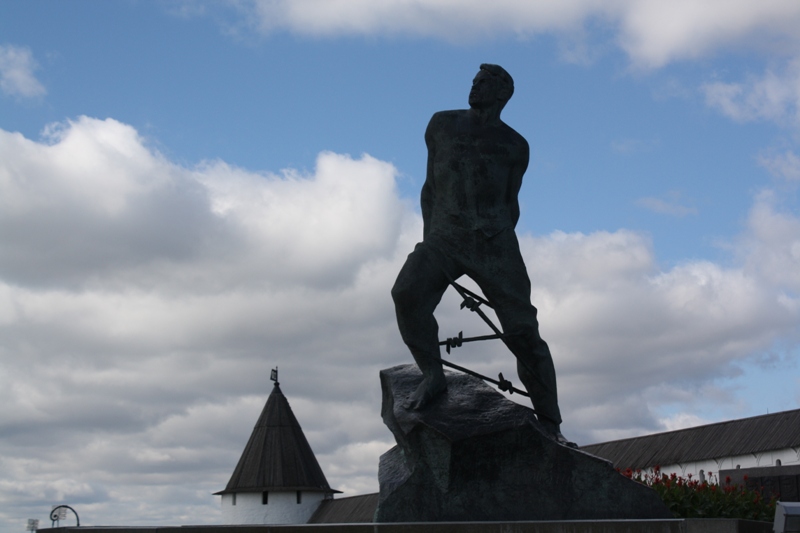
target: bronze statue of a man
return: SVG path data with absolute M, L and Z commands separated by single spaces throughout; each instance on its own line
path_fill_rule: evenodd
M 558 404 L 555 371 L 548 345 L 539 335 L 536 309 L 530 302 L 531 287 L 514 229 L 520 215 L 518 195 L 529 160 L 529 146 L 524 138 L 500 119 L 501 112 L 514 90 L 512 77 L 500 65 L 482 64 L 469 93 L 469 109 L 437 112 L 431 118 L 425 134 L 428 155 L 426 180 L 421 193 L 421 207 L 424 225 L 423 241 L 416 245 L 399 274 L 392 291 L 400 333 L 425 378 L 407 403 L 406 408 L 421 409 L 446 389 L 438 341 L 438 325 L 433 313 L 450 282 L 465 274 L 475 281 L 492 304 L 504 331 L 504 341 L 516 357 L 519 376 L 529 394 L 542 426 L 556 441 L 568 443 L 560 432 L 561 417 Z

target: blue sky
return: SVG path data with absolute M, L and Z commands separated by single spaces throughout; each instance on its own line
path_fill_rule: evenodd
M 0 406 L 0 471 L 0 530 L 13 530 L 59 503 L 75 504 L 86 524 L 213 523 L 221 518 L 213 492 L 224 487 L 269 391 L 268 369 L 280 365 L 283 387 L 333 487 L 354 494 L 377 490 L 377 457 L 393 443 L 380 419 L 378 369 L 411 361 L 396 331 L 388 292 L 405 256 L 422 235 L 417 201 L 425 170 L 424 130 L 432 112 L 465 107 L 469 85 L 481 62 L 501 63 L 515 78 L 516 91 L 502 117 L 531 144 L 531 161 L 521 192 L 522 217 L 517 227 L 545 337 L 553 348 L 567 436 L 582 444 L 798 407 L 797 325 L 800 312 L 800 220 L 797 191 L 800 180 L 800 9 L 794 2 L 648 2 L 464 2 L 457 11 L 448 2 L 381 2 L 296 0 L 175 2 L 5 2 L 0 7 Z M 514 376 L 512 356 L 487 343 L 454 353 L 459 362 L 487 372 Z M 483 331 L 449 296 L 437 312 L 443 335 Z
M 464 93 L 477 61 L 490 60 L 507 66 L 524 92 L 507 107 L 507 120 L 530 140 L 534 156 L 528 178 L 538 186 L 527 188 L 532 202 L 523 219 L 523 229 L 539 232 L 632 228 L 650 232 L 658 242 L 658 258 L 670 262 L 713 254 L 715 239 L 730 239 L 739 232 L 753 191 L 771 181 L 768 171 L 758 164 L 757 154 L 793 134 L 763 123 L 738 125 L 706 106 L 700 85 L 718 80 L 736 81 L 735 72 L 757 72 L 758 62 L 747 54 L 714 53 L 711 59 L 667 65 L 657 70 L 633 71 L 628 58 L 601 40 L 590 64 L 564 62 L 557 38 L 545 34 L 522 39 L 495 37 L 452 44 L 431 38 L 391 35 L 298 36 L 280 29 L 269 35 L 252 34 L 240 26 L 232 37 L 219 25 L 241 25 L 235 10 L 205 5 L 206 15 L 170 16 L 180 6 L 167 3 L 151 6 L 134 1 L 115 5 L 66 2 L 34 14 L 23 3 L 6 6 L 5 40 L 25 43 L 40 67 L 36 72 L 48 95 L 31 103 L 8 97 L 2 102 L 5 127 L 36 139 L 44 124 L 84 115 L 129 123 L 171 159 L 190 165 L 206 159 L 220 159 L 251 170 L 311 169 L 320 150 L 359 155 L 363 152 L 395 164 L 407 179 L 400 181 L 402 195 L 414 198 L 424 176 L 424 147 L 421 136 L 430 114 L 439 109 L 464 106 Z M 666 217 L 636 203 L 640 198 L 656 198 L 688 208 L 692 216 Z

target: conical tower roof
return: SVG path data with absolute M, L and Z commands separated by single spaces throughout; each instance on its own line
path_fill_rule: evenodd
M 298 490 L 335 493 L 340 492 L 331 489 L 313 452 L 276 379 L 274 387 L 259 418 L 237 465 L 225 489 L 215 494 L 243 492 L 276 491 Z

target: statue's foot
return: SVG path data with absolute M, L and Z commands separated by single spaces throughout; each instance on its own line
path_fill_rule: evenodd
M 439 395 L 447 390 L 447 384 L 444 375 L 442 374 L 436 377 L 425 377 L 415 391 L 404 404 L 404 407 L 409 410 L 421 410 Z
M 561 432 L 557 432 L 554 434 L 550 435 L 553 440 L 562 445 L 572 448 L 578 448 L 578 445 L 574 442 L 570 441 L 564 437 Z
M 577 444 L 568 440 L 560 431 L 560 426 L 550 421 L 544 420 L 540 422 L 542 427 L 545 431 L 546 435 L 559 444 L 573 448 L 578 448 Z

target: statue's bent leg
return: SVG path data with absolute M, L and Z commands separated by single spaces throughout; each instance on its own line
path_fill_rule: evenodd
M 545 426 L 557 432 L 562 421 L 558 401 L 555 369 L 549 347 L 539 334 L 537 310 L 530 302 L 530 283 L 515 235 L 511 230 L 488 242 L 482 256 L 488 259 L 474 272 L 467 272 L 479 285 L 494 308 L 506 337 L 505 342 L 517 359 L 517 366 L 520 379 L 529 393 L 534 408 Z
M 408 257 L 395 282 L 392 291 L 398 325 L 403 340 L 410 350 L 424 377 L 420 387 L 409 401 L 408 407 L 417 409 L 421 408 L 446 388 L 438 341 L 438 324 L 434 316 L 434 311 L 448 286 L 448 280 L 438 261 L 436 253 L 421 242 Z
M 558 400 L 555 370 L 549 348 L 544 340 L 539 337 L 538 331 L 534 334 L 539 339 L 533 341 L 523 340 L 523 346 L 514 348 L 519 376 L 531 396 L 534 407 L 542 421 L 552 423 L 558 429 L 562 421 L 558 404 Z M 522 333 L 516 337 L 520 339 L 531 338 L 530 334 Z M 514 346 L 515 341 L 510 339 L 510 346 Z
M 506 337 L 506 343 L 517 359 L 518 373 L 530 396 L 532 403 L 542 422 L 552 423 L 557 430 L 562 421 L 559 409 L 555 369 L 549 347 L 539 334 L 535 308 L 530 303 L 520 302 L 515 306 L 494 303 L 497 299 L 487 295 L 494 305 Z

